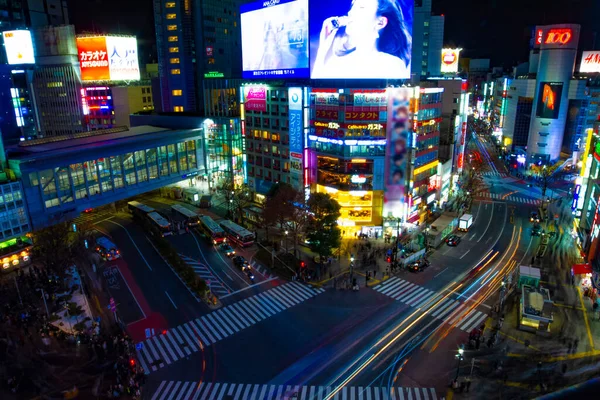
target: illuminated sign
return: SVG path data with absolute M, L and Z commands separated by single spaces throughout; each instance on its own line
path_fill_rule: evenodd
M 367 178 L 363 175 L 352 175 L 350 180 L 351 180 L 352 183 L 361 184 L 365 183 L 367 180 Z
M 544 44 L 557 44 L 564 45 L 570 42 L 572 38 L 572 28 L 554 28 L 547 31 L 545 41 L 544 39 Z
M 351 139 L 353 140 L 345 139 L 347 140 L 335 139 L 321 137 L 314 135 L 309 135 L 308 138 L 312 141 L 342 145 L 351 146 L 368 146 L 385 145 L 387 141 L 386 139 L 374 140 L 357 140 Z
M 245 100 L 245 111 L 256 111 L 265 112 L 267 108 L 266 107 L 266 87 L 262 86 L 244 86 Z
M 84 81 L 131 81 L 140 79 L 140 72 L 138 60 L 137 45 L 137 39 L 133 37 L 99 36 L 93 37 L 77 37 L 77 44 L 78 54 L 81 72 L 81 79 Z
M 581 61 L 579 72 L 584 73 L 600 73 L 600 51 L 583 51 Z
M 289 109 L 289 148 L 291 152 L 302 153 L 304 147 L 303 144 L 303 132 L 302 109 L 302 89 L 298 87 L 293 87 L 288 89 Z
M 214 52 L 214 47 L 210 46 L 207 46 L 205 50 L 206 50 L 206 56 L 211 57 L 213 56 Z
M 241 5 L 240 10 L 242 46 L 242 62 L 243 78 L 247 79 L 256 78 L 309 78 L 309 35 L 308 6 L 309 0 L 262 0 Z
M 399 0 L 387 0 L 383 2 L 324 0 L 309 0 L 310 59 L 312 79 L 409 79 L 411 70 L 413 1 Z M 369 22 L 369 7 L 379 3 L 383 14 L 374 16 L 375 8 Z M 262 25 L 259 30 L 265 30 Z M 254 46 L 260 41 L 256 40 Z
M 31 64 L 35 63 L 34 50 L 30 31 L 26 30 L 15 30 L 13 31 L 6 31 L 2 33 L 8 64 L 12 65 L 19 64 Z
M 543 30 L 541 29 L 537 29 L 536 32 L 535 39 L 535 43 L 538 48 L 540 44 L 541 46 L 543 39 Z
M 442 49 L 441 56 L 441 73 L 454 73 L 458 72 L 459 54 L 462 49 L 456 49 L 446 48 Z
M 540 82 L 540 83 L 536 113 L 536 117 L 540 118 L 557 119 L 559 112 L 563 86 L 563 82 Z
M 215 71 L 209 71 L 211 72 L 204 73 L 204 78 L 224 78 L 224 73 Z

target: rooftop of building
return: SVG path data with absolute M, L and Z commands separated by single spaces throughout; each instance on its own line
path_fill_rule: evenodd
M 106 151 L 107 155 L 120 153 L 131 148 L 155 147 L 163 142 L 174 142 L 200 135 L 200 129 L 192 129 L 174 130 L 162 127 L 144 125 L 130 128 L 124 127 L 119 127 L 103 130 L 83 132 L 74 135 L 51 137 L 22 142 L 15 146 L 7 148 L 9 159 L 23 161 L 32 161 L 51 158 L 75 156 L 92 152 Z

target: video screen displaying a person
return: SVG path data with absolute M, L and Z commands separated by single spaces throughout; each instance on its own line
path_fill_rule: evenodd
M 359 79 L 363 78 L 384 79 L 403 79 L 410 78 L 410 61 L 412 41 L 412 0 L 352 0 L 349 11 L 342 8 L 347 6 L 347 1 L 340 0 L 320 1 L 314 0 L 310 3 L 320 7 L 315 12 L 320 14 L 313 17 L 311 10 L 311 43 L 312 79 Z M 322 21 L 320 32 L 316 32 L 320 21 Z M 321 15 L 329 12 L 329 16 Z

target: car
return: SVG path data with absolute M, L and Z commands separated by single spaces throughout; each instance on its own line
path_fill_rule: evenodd
M 542 227 L 538 224 L 537 224 L 532 228 L 532 232 L 531 235 L 534 236 L 542 236 L 540 235 L 544 232 L 543 231 Z
M 245 271 L 245 272 L 247 276 L 251 282 L 254 282 L 254 275 L 251 269 L 248 267 Z
M 421 260 L 416 261 L 408 265 L 408 270 L 411 272 L 419 272 L 430 266 L 430 262 L 429 261 L 425 259 L 421 259 Z
M 530 215 L 530 222 L 537 223 L 539 223 L 540 222 L 540 218 L 538 213 L 534 211 L 532 211 Z
M 237 256 L 233 257 L 233 262 L 235 266 L 239 268 L 243 271 L 250 269 L 250 266 L 247 260 L 242 256 Z
M 229 245 L 225 243 L 224 243 L 220 245 L 220 249 L 228 256 L 226 257 L 231 257 L 235 256 L 235 250 Z
M 461 237 L 456 235 L 450 235 L 446 240 L 446 244 L 449 246 L 456 246 L 461 241 Z

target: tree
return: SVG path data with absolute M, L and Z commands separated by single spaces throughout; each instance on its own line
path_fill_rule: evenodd
M 266 226 L 276 226 L 283 232 L 287 232 L 291 236 L 295 255 L 297 252 L 298 241 L 302 234 L 306 225 L 307 217 L 307 213 L 303 203 L 303 194 L 287 183 L 277 183 L 271 187 L 264 205 L 262 219 L 266 224 Z
M 313 193 L 307 203 L 309 211 L 307 229 L 308 233 L 307 236 L 311 250 L 318 254 L 321 260 L 331 256 L 333 249 L 339 248 L 341 244 L 341 232 L 337 224 L 337 221 L 341 215 L 340 211 L 341 207 L 337 201 L 332 198 L 329 194 L 323 193 Z
M 73 237 L 72 223 L 68 222 L 62 222 L 34 232 L 33 233 L 33 255 L 35 259 L 39 260 L 45 265 L 54 271 L 57 275 L 62 276 L 64 273 L 64 269 L 72 263 L 73 257 L 72 249 Z
M 238 221 L 243 221 L 244 212 L 243 210 L 251 204 L 253 199 L 252 192 L 247 185 L 235 186 L 233 181 L 226 179 L 224 179 L 218 187 L 217 192 L 224 198 L 228 212 L 229 217 Z
M 552 180 L 554 174 L 558 168 L 559 164 L 558 163 L 551 166 L 541 165 L 532 165 L 532 170 L 537 177 L 539 181 L 538 183 L 541 188 L 542 199 L 546 196 L 546 192 L 548 185 Z

